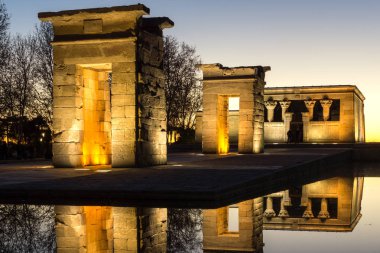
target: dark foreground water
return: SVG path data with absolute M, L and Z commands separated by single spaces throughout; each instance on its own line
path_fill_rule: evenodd
M 244 202 L 245 206 L 238 203 L 218 210 L 182 209 L 114 207 L 44 206 L 38 205 L 0 205 L 0 252 L 64 252 L 83 252 L 84 247 L 89 252 L 162 252 L 165 247 L 170 252 L 202 252 L 204 248 L 238 252 L 252 248 L 259 252 L 272 253 L 319 252 L 380 252 L 380 164 L 375 164 L 355 166 L 352 168 L 342 168 L 342 176 L 338 175 L 322 180 L 309 181 L 303 185 L 286 186 L 282 191 L 257 198 L 251 202 Z M 271 218 L 266 214 L 268 210 L 268 196 L 272 199 L 275 216 Z M 310 209 L 314 218 L 305 218 L 304 213 L 307 208 L 306 203 L 311 203 Z M 324 199 L 329 217 L 320 218 Z M 246 209 L 246 206 L 254 206 L 254 203 L 262 203 L 262 209 Z M 288 216 L 279 217 L 280 209 L 286 209 Z M 281 205 L 281 200 L 289 197 L 289 203 Z M 263 222 L 250 222 L 254 220 Z

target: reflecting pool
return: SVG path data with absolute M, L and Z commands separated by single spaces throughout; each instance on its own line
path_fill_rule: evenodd
M 244 201 L 215 209 L 180 209 L 161 207 L 81 206 L 16 205 L 8 204 L 0 205 L 0 252 L 267 252 L 377 252 L 380 247 L 378 236 L 380 232 L 380 204 L 378 196 L 380 192 L 380 166 L 376 164 L 364 164 L 341 169 L 340 172 L 321 180 L 319 176 L 315 181 L 308 179 L 306 183 L 295 182 L 273 192 L 268 192 L 262 197 L 252 192 L 252 198 Z

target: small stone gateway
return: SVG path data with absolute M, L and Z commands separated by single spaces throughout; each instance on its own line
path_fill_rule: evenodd
M 53 42 L 54 60 L 53 157 L 54 167 L 80 167 L 90 165 L 112 165 L 112 167 L 132 167 L 165 164 L 167 160 L 164 79 L 162 71 L 163 47 L 162 29 L 173 27 L 174 23 L 168 18 L 146 18 L 142 16 L 150 13 L 150 9 L 140 3 L 136 5 L 55 12 L 38 13 L 40 20 L 52 22 L 54 29 L 55 37 Z
M 224 67 L 220 64 L 205 64 L 200 66 L 203 73 L 203 122 L 201 127 L 197 121 L 197 129 L 202 128 L 202 147 L 204 153 L 211 153 L 224 154 L 229 152 L 229 146 L 228 105 L 230 97 L 240 97 L 239 107 L 238 140 L 238 153 L 259 153 L 263 152 L 264 146 L 264 98 L 265 72 L 270 70 L 270 67 L 263 67 L 259 66 L 251 67 L 242 67 L 230 68 Z

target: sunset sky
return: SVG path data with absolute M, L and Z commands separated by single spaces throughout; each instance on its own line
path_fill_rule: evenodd
M 152 16 L 167 16 L 175 22 L 175 27 L 164 32 L 168 35 L 173 35 L 180 40 L 196 47 L 204 63 L 221 63 L 226 66 L 257 65 L 272 66 L 272 71 L 267 74 L 267 86 L 331 85 L 336 84 L 356 84 L 366 97 L 365 109 L 367 141 L 380 141 L 380 15 L 380 1 L 370 0 L 321 0 L 317 1 L 295 0 L 267 0 L 263 1 L 251 0 L 211 0 L 195 1 L 155 0 L 147 1 L 138 1 L 150 8 Z M 37 12 L 134 4 L 138 2 L 126 0 L 63 0 L 59 1 L 45 0 L 4 0 L 11 17 L 11 33 L 29 33 L 38 21 Z

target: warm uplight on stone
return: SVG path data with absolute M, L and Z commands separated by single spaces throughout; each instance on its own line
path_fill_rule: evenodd
M 288 133 L 290 129 L 292 135 L 298 142 L 313 143 L 344 143 L 365 142 L 364 105 L 364 96 L 356 86 L 346 85 L 336 85 L 334 86 L 316 86 L 265 88 L 264 102 L 265 106 L 264 138 L 266 143 L 284 143 L 288 142 Z M 230 145 L 236 145 L 240 136 L 238 133 L 237 122 L 239 122 L 239 111 L 229 111 L 228 115 L 229 129 L 229 141 Z M 202 142 L 202 129 L 203 113 L 198 111 L 196 121 L 196 142 Z M 280 105 L 275 106 L 276 102 Z
M 216 153 L 221 154 L 228 153 L 229 149 L 229 142 L 228 97 L 239 97 L 239 115 L 238 132 L 238 153 L 259 153 L 263 151 L 263 134 L 264 108 L 263 91 L 265 83 L 265 72 L 269 70 L 269 67 L 246 67 L 228 68 L 218 64 L 205 64 L 200 66 L 203 72 L 203 112 L 202 127 L 197 126 L 197 129 L 202 129 L 202 144 L 204 153 Z
M 173 22 L 167 18 L 144 18 L 143 15 L 149 14 L 149 9 L 143 5 L 138 5 L 44 13 L 39 14 L 40 20 L 52 22 L 56 34 L 53 42 L 54 62 L 53 159 L 54 167 L 79 167 L 87 165 L 110 164 L 114 167 L 129 167 L 165 164 L 167 159 L 166 142 L 166 127 L 164 77 L 162 71 L 163 44 L 162 29 L 173 27 Z

